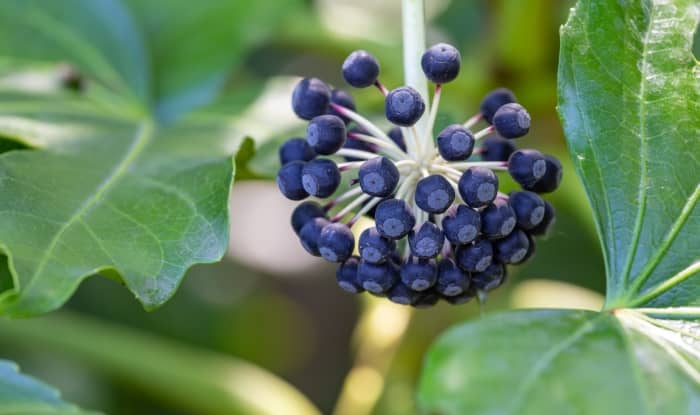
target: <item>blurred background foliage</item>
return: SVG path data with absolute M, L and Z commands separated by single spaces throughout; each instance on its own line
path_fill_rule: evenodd
M 227 356 L 248 360 L 282 377 L 307 395 L 322 413 L 332 413 L 341 394 L 337 413 L 414 414 L 413 391 L 425 350 L 437 335 L 454 323 L 500 308 L 536 306 L 595 307 L 600 300 L 595 294 L 571 287 L 570 283 L 597 292 L 604 292 L 603 264 L 588 204 L 569 161 L 555 108 L 558 29 L 574 1 L 536 0 L 427 0 L 428 42 L 452 42 L 462 51 L 463 65 L 460 77 L 445 88 L 437 126 L 468 118 L 476 112 L 482 95 L 496 86 L 508 86 L 531 112 L 534 122 L 530 135 L 517 144 L 557 155 L 566 164 L 563 187 L 550 197 L 559 212 L 553 234 L 538 244 L 536 257 L 527 265 L 513 270 L 509 282 L 482 305 L 475 302 L 458 308 L 446 305 L 410 313 L 398 307 L 346 294 L 336 287 L 333 268 L 303 253 L 287 222 L 293 206 L 278 195 L 273 182 L 261 180 L 275 173 L 278 142 L 303 133 L 305 125 L 293 117 L 289 105 L 291 87 L 298 76 L 315 76 L 341 87 L 340 65 L 349 52 L 360 47 L 375 53 L 382 65 L 381 81 L 392 88 L 402 83 L 400 8 L 399 0 L 189 1 L 127 1 L 139 19 L 148 20 L 153 32 L 144 34 L 157 44 L 172 45 L 172 52 L 151 57 L 161 117 L 167 118 L 211 101 L 211 95 L 224 88 L 226 94 L 210 110 L 235 119 L 237 129 L 256 140 L 259 152 L 239 167 L 239 177 L 231 199 L 232 238 L 228 256 L 219 264 L 192 268 L 174 299 L 155 312 L 145 312 L 128 292 L 107 278 L 92 278 L 85 282 L 62 312 L 28 321 L 0 322 L 0 356 L 19 362 L 24 371 L 57 386 L 69 401 L 110 414 L 198 414 L 200 406 L 183 403 L 180 394 L 188 379 L 167 378 L 172 364 L 183 372 L 198 372 L 213 352 L 224 362 Z M 381 114 L 384 100 L 374 89 L 352 91 L 362 114 Z M 40 81 L 15 73 L 0 79 L 0 83 Z M 211 48 L 191 50 L 191 38 L 210 39 Z M 191 60 L 185 70 L 169 71 L 169 67 L 184 56 Z M 225 62 L 221 48 L 235 48 L 235 60 Z M 232 30 L 219 33 L 213 20 L 226 22 Z M 171 353 L 179 347 L 187 347 L 187 359 Z M 214 74 L 201 69 L 220 64 L 223 70 Z M 264 388 L 255 399 L 268 400 Z

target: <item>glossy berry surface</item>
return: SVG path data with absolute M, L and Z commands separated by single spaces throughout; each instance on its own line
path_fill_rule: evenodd
M 481 229 L 483 236 L 489 239 L 495 239 L 504 238 L 512 232 L 517 223 L 516 215 L 507 199 L 499 197 L 495 200 L 481 212 Z
M 354 237 L 347 225 L 340 223 L 331 223 L 323 228 L 318 240 L 318 249 L 321 256 L 325 259 L 331 262 L 343 262 L 351 257 L 355 244 Z
M 479 212 L 464 205 L 458 205 L 451 208 L 446 214 L 442 221 L 442 225 L 446 238 L 454 245 L 463 245 L 471 242 L 477 238 L 481 231 L 481 217 Z
M 447 259 L 442 259 L 438 265 L 438 274 L 435 288 L 437 292 L 444 296 L 456 296 L 462 294 L 469 288 L 470 282 L 470 278 L 469 274 L 463 271 L 455 264 L 453 260 L 446 258 Z
M 433 258 L 438 255 L 443 246 L 444 240 L 444 235 L 441 229 L 436 225 L 431 222 L 424 222 L 417 230 L 410 233 L 408 237 L 411 253 L 418 258 Z
M 456 264 L 463 270 L 469 272 L 483 272 L 493 261 L 493 247 L 490 241 L 484 240 L 478 240 L 471 244 L 458 247 L 456 253 Z
M 393 302 L 420 308 L 433 306 L 441 300 L 450 304 L 464 304 L 477 297 L 482 303 L 488 294 L 506 281 L 507 268 L 528 261 L 536 252 L 535 236 L 549 234 L 555 221 L 555 208 L 540 196 L 556 189 L 561 184 L 562 166 L 558 160 L 533 149 L 518 149 L 513 139 L 528 134 L 532 120 L 528 112 L 508 89 L 491 90 L 481 101 L 479 112 L 449 125 L 441 125 L 442 115 L 438 108 L 442 95 L 447 93 L 460 70 L 460 54 L 453 46 L 438 43 L 426 51 L 420 61 L 427 79 L 435 84 L 431 91 L 417 90 L 409 86 L 386 87 L 380 80 L 379 61 L 366 51 L 356 50 L 343 62 L 342 75 L 350 86 L 361 88 L 370 87 L 385 100 L 384 117 L 394 126 L 374 125 L 372 116 L 360 115 L 350 90 L 333 89 L 317 78 L 304 78 L 297 84 L 292 95 L 292 109 L 301 119 L 308 120 L 306 137 L 289 139 L 279 149 L 280 168 L 277 183 L 281 193 L 291 200 L 311 199 L 300 203 L 291 215 L 291 225 L 305 251 L 337 265 L 336 282 L 342 290 L 352 293 L 366 292 Z M 500 181 L 508 174 L 523 189 L 513 191 L 507 196 L 499 191 L 499 185 L 510 186 L 511 180 Z M 359 225 L 363 218 L 374 218 L 374 226 Z
M 310 195 L 305 190 L 302 183 L 302 172 L 305 166 L 305 162 L 296 160 L 296 161 L 289 162 L 282 166 L 278 173 L 276 181 L 280 192 L 287 198 L 291 200 L 302 200 Z
M 545 208 L 544 201 L 535 193 L 527 191 L 514 191 L 509 194 L 509 203 L 515 213 L 518 226 L 523 229 L 529 230 L 540 224 L 545 215 Z
M 331 92 L 329 87 L 322 81 L 316 78 L 305 78 L 298 83 L 293 92 L 292 97 L 292 106 L 293 110 L 297 116 L 303 119 L 308 120 L 320 115 L 326 114 L 328 110 L 331 97 Z
M 400 175 L 399 171 L 391 161 L 384 157 L 376 157 L 363 163 L 359 170 L 359 183 L 364 193 L 372 196 L 385 197 L 390 196 L 395 189 L 398 183 Z
M 563 168 L 560 161 L 551 155 L 545 155 L 546 169 L 545 174 L 532 185 L 525 188 L 537 193 L 550 193 L 556 190 L 559 186 L 561 182 L 563 173 Z
M 504 104 L 494 115 L 492 122 L 497 131 L 502 137 L 511 139 L 521 137 L 525 135 L 529 132 L 531 122 L 531 118 L 528 112 L 519 104 L 515 103 Z
M 363 231 L 359 238 L 358 245 L 358 249 L 361 257 L 364 261 L 375 264 L 381 263 L 387 260 L 394 251 L 396 247 L 396 244 L 394 240 L 386 238 L 380 234 L 376 227 L 372 227 Z
M 316 154 L 313 148 L 309 145 L 305 139 L 301 138 L 292 138 L 284 142 L 284 143 L 280 148 L 278 153 L 279 155 L 280 164 L 283 165 L 293 161 L 309 161 L 315 158 Z
M 439 43 L 427 49 L 422 56 L 421 61 L 421 66 L 426 77 L 431 81 L 437 84 L 441 84 L 449 82 L 455 79 L 459 74 L 461 62 L 461 56 L 459 52 L 454 46 L 444 43 Z
M 385 114 L 387 119 L 396 125 L 408 127 L 413 125 L 418 121 L 425 111 L 425 104 L 421 96 L 415 89 L 406 86 L 392 90 L 387 96 L 385 100 Z
M 330 224 L 330 222 L 324 218 L 318 217 L 307 222 L 300 230 L 299 237 L 302 247 L 310 254 L 316 256 L 320 256 L 319 248 L 318 244 L 321 233 L 326 226 Z
M 488 168 L 476 166 L 477 167 L 470 167 L 460 178 L 458 184 L 458 190 L 463 201 L 469 206 L 473 208 L 479 208 L 490 204 L 496 197 L 498 190 L 498 179 L 494 173 Z
M 375 221 L 378 232 L 385 237 L 393 239 L 399 239 L 405 237 L 412 230 L 416 223 L 416 219 L 410 207 L 405 201 L 397 199 L 387 199 L 379 204 L 375 213 Z
M 438 135 L 437 140 L 438 150 L 442 158 L 449 161 L 460 161 L 465 160 L 470 157 L 474 148 L 475 140 L 473 134 L 461 125 L 457 124 L 453 124 L 442 130 Z
M 517 149 L 511 140 L 510 140 L 495 136 L 486 138 L 482 143 L 481 159 L 485 161 L 507 161 L 513 152 L 515 152 Z
M 342 66 L 342 73 L 343 77 L 347 83 L 356 88 L 363 88 L 373 85 L 377 80 L 380 69 L 378 61 L 373 55 L 366 51 L 362 50 L 358 50 L 353 52 L 347 57 Z
M 500 88 L 489 92 L 482 101 L 480 106 L 481 112 L 485 120 L 490 124 L 496 112 L 504 105 L 516 102 L 516 97 L 511 91 L 505 88 Z
M 432 175 L 419 180 L 416 185 L 415 200 L 416 205 L 424 211 L 430 213 L 443 213 L 451 206 L 455 198 L 455 193 L 449 181 L 440 175 Z
M 336 271 L 336 279 L 338 286 L 346 292 L 356 294 L 364 291 L 358 279 L 357 273 L 360 260 L 358 257 L 354 256 L 348 259 L 339 266 Z
M 302 177 L 301 177 L 303 188 L 309 195 L 322 198 L 328 197 L 333 194 L 340 184 L 341 176 L 337 166 L 332 160 L 326 159 L 315 159 L 305 164 L 302 170 Z
M 325 218 L 326 214 L 325 210 L 317 203 L 313 201 L 305 201 L 297 206 L 294 210 L 291 217 L 291 225 L 297 235 L 304 225 L 311 220 L 318 217 Z
M 509 159 L 508 164 L 508 169 L 511 176 L 515 181 L 525 188 L 528 188 L 536 184 L 538 180 L 542 178 L 546 174 L 547 164 L 543 154 L 536 150 L 528 149 L 521 149 L 513 153 Z
M 346 135 L 345 124 L 343 120 L 337 116 L 328 114 L 319 116 L 313 118 L 307 127 L 306 138 L 307 142 L 317 154 L 326 155 L 331 155 L 338 151 L 344 145 Z
M 408 287 L 415 291 L 424 291 L 433 286 L 437 280 L 437 267 L 434 260 L 418 259 L 410 259 L 401 265 L 400 274 L 401 281 Z

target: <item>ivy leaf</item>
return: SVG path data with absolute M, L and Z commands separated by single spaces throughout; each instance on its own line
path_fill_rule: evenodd
M 67 300 L 82 279 L 99 272 L 118 273 L 126 285 L 148 309 L 160 305 L 174 293 L 186 269 L 193 264 L 217 261 L 223 254 L 228 240 L 228 197 L 234 166 L 229 154 L 235 153 L 240 140 L 235 130 L 224 121 L 200 120 L 193 116 L 170 126 L 159 126 L 146 119 L 133 119 L 84 102 L 63 97 L 37 97 L 5 93 L 0 95 L 0 134 L 19 137 L 34 150 L 6 152 L 0 158 L 0 194 L 9 195 L 0 199 L 0 238 L 14 278 L 14 287 L 0 294 L 0 314 L 31 315 L 53 310 Z
M 0 360 L 0 413 L 14 415 L 87 415 L 88 413 L 71 404 L 67 403 L 61 399 L 59 392 L 35 379 L 20 373 L 16 365 L 6 360 Z
M 631 310 L 620 310 L 617 314 L 582 311 L 545 311 L 533 310 L 498 314 L 449 330 L 430 350 L 419 387 L 419 405 L 424 412 L 436 415 L 471 414 L 558 414 L 571 413 L 608 415 L 621 414 L 694 414 L 700 401 L 699 348 L 693 343 L 700 339 L 699 324 L 655 319 Z
M 627 1 L 580 1 L 562 30 L 559 76 L 559 109 L 572 157 L 592 204 L 606 260 L 608 277 L 607 305 L 611 307 L 646 306 L 663 307 L 700 304 L 700 195 L 700 67 L 692 54 L 693 33 L 700 19 L 700 5 L 694 0 L 663 1 L 659 0 Z
M 698 322 L 700 295 L 700 208 L 696 205 L 700 194 L 700 68 L 691 51 L 694 31 L 700 19 L 700 6 L 695 0 L 580 0 L 562 31 L 559 75 L 559 108 L 571 155 L 591 201 L 605 256 L 608 286 L 606 310 L 600 313 L 577 311 L 521 311 L 495 315 L 458 327 L 440 338 L 428 353 L 420 385 L 419 403 L 430 414 L 492 413 L 509 414 L 576 413 L 614 414 L 625 413 L 656 414 L 695 414 L 700 403 L 700 326 Z

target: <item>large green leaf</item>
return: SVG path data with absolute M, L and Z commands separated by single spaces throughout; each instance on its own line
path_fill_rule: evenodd
M 233 167 L 231 158 L 241 138 L 227 122 L 208 118 L 203 122 L 194 116 L 166 127 L 160 127 L 145 118 L 133 119 L 78 100 L 62 97 L 37 97 L 5 92 L 0 95 L 0 134 L 18 137 L 35 150 L 6 152 L 0 156 L 0 193 L 9 197 L 0 198 L 0 245 L 8 257 L 15 285 L 0 295 L 0 314 L 31 315 L 57 308 L 70 296 L 82 279 L 98 272 L 118 273 L 126 285 L 148 309 L 160 305 L 174 293 L 186 269 L 193 264 L 218 260 L 224 253 L 228 238 L 228 197 Z
M 700 19 L 700 4 L 695 0 L 609 0 L 599 1 L 581 0 L 573 11 L 562 32 L 559 78 L 559 109 L 572 156 L 593 207 L 606 258 L 608 277 L 608 307 L 644 305 L 665 306 L 700 304 L 700 208 L 697 203 L 700 196 L 700 67 L 692 54 L 693 33 Z
M 515 414 L 519 415 L 580 414 L 614 415 L 621 414 L 696 414 L 700 407 L 700 374 L 697 360 L 700 350 L 694 343 L 700 338 L 699 324 L 655 319 L 634 311 L 622 310 L 617 314 L 559 310 L 555 311 L 523 311 L 498 314 L 453 329 L 441 337 L 428 354 L 420 384 L 419 405 L 424 412 L 432 415 L 473 414 Z
M 75 415 L 88 414 L 75 406 L 62 400 L 58 391 L 28 376 L 19 373 L 16 365 L 6 360 L 0 360 L 0 414 L 7 415 Z

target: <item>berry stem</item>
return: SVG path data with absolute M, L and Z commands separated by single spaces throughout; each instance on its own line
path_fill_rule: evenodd
M 336 152 L 335 155 L 362 159 L 367 160 L 372 159 L 378 157 L 377 154 L 361 150 L 360 150 L 342 148 Z
M 375 137 L 384 140 L 388 142 L 393 142 L 390 137 L 372 122 L 355 112 L 347 108 L 334 103 L 330 103 L 330 106 L 337 112 L 343 116 L 352 120 L 365 130 Z
M 370 195 L 365 194 L 361 194 L 357 198 L 347 205 L 334 216 L 331 220 L 333 222 L 337 222 L 341 220 L 344 216 L 351 212 L 354 208 L 358 206 L 371 197 Z
M 380 197 L 374 197 L 364 206 L 357 212 L 347 224 L 348 227 L 352 227 L 358 220 L 380 202 L 384 199 Z
M 454 175 L 461 176 L 463 172 L 460 171 L 455 168 L 450 166 L 451 165 L 432 164 L 431 166 L 430 164 L 430 170 L 439 171 Z
M 442 84 L 436 84 L 432 102 L 431 104 L 427 127 L 426 132 L 426 142 L 428 137 L 432 138 L 434 128 L 438 109 L 441 95 L 442 88 Z M 427 152 L 427 147 L 424 147 L 426 150 Z
M 385 97 L 387 96 L 389 92 L 387 88 L 378 80 L 374 82 L 374 84 Z
M 424 0 L 402 0 L 402 23 L 403 45 L 403 56 L 405 84 L 414 88 L 422 97 L 424 102 L 428 103 L 428 84 L 427 79 L 422 71 L 421 63 L 421 58 L 426 48 L 424 4 Z M 417 123 L 418 130 L 425 132 L 427 120 L 424 115 Z
M 475 140 L 479 140 L 491 134 L 496 131 L 495 127 L 491 125 L 475 133 L 474 136 Z
M 356 187 L 349 190 L 334 199 L 325 205 L 323 208 L 327 211 L 331 209 L 335 206 L 349 199 L 362 193 L 364 191 L 360 187 Z
M 483 119 L 483 115 L 482 113 L 478 113 L 470 118 L 464 122 L 463 127 L 469 129 L 471 128 Z
M 418 174 L 415 170 L 414 172 L 405 177 L 403 181 L 397 190 L 395 198 L 402 199 L 409 190 L 412 185 L 418 176 Z
M 350 162 L 340 163 L 337 165 L 340 172 L 341 171 L 342 172 L 351 170 L 359 168 L 364 162 L 362 161 L 352 161 L 354 162 Z
M 394 163 L 397 168 L 408 167 L 414 167 L 418 165 L 414 160 L 410 160 L 406 159 L 407 160 L 401 160 L 397 162 Z
M 405 159 L 408 155 L 395 143 L 390 139 L 388 143 L 385 140 L 364 134 L 351 132 L 346 135 L 352 138 L 376 145 L 383 148 L 386 153 L 390 153 L 398 159 Z
M 468 161 L 464 162 L 451 162 L 444 165 L 457 169 L 465 169 L 471 167 L 484 167 L 488 168 L 492 170 L 507 170 L 508 163 L 500 161 L 483 161 L 475 162 Z

